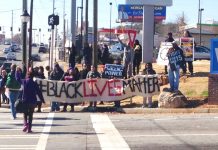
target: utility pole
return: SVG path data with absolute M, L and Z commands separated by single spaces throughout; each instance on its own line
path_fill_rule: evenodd
M 12 11 L 12 18 L 11 31 L 11 44 L 13 41 L 13 9 Z
M 22 23 L 22 53 L 23 51 L 22 56 L 22 62 L 26 67 L 27 65 L 27 59 L 26 56 L 27 58 L 27 54 L 26 50 L 27 52 L 26 44 L 27 30 L 27 23 Z M 23 0 L 23 4 L 22 9 L 23 11 L 21 12 L 24 12 L 24 10 L 27 10 L 27 0 Z
M 110 47 L 111 45 L 111 37 L 112 39 L 111 34 L 111 21 L 112 9 L 112 2 L 108 3 L 110 4 Z
M 29 51 L 28 55 L 29 53 L 28 58 L 28 69 L 31 65 L 31 61 L 32 63 L 31 59 L 32 49 L 32 28 L 33 14 L 33 0 L 31 0 L 30 9 L 30 18 L 29 33 Z M 35 31 L 34 32 L 35 34 Z
M 62 46 L 63 58 L 64 62 L 65 60 L 65 54 L 66 56 L 65 51 L 66 53 L 65 48 L 66 38 L 65 25 L 66 20 L 65 19 L 65 0 L 64 0 L 63 13 L 63 42 Z M 59 54 L 60 56 L 60 53 Z
M 54 25 L 52 25 L 52 29 L 51 42 L 52 40 L 51 45 L 50 58 L 51 59 L 50 62 L 51 69 L 53 69 L 53 57 L 54 43 Z M 55 0 L 53 0 L 53 16 L 54 14 L 55 4 Z
M 88 0 L 86 0 L 85 14 L 85 39 L 84 43 L 88 43 L 88 22 L 89 24 L 88 17 L 88 7 L 89 5 Z
M 200 16 L 201 10 L 200 12 L 201 6 L 201 0 L 199 0 L 198 13 L 198 25 L 200 22 Z
M 98 0 L 94 0 L 93 3 L 93 8 L 94 6 L 93 11 L 93 31 L 94 37 L 93 44 L 93 48 L 92 55 L 93 53 L 92 57 L 93 56 L 92 60 L 92 64 L 95 66 L 97 66 L 97 44 L 98 28 Z
M 83 0 L 81 0 L 81 45 L 82 47 L 80 48 L 83 48 Z M 80 53 L 79 54 L 80 56 Z
M 74 29 L 76 29 L 75 25 L 76 19 L 76 9 L 77 11 L 76 6 L 76 0 L 71 0 L 71 32 L 72 40 L 72 44 L 75 44 L 75 34 L 76 36 L 75 32 L 76 30 Z

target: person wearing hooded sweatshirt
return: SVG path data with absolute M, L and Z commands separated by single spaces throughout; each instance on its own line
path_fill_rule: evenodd
M 25 106 L 25 110 L 23 115 L 24 121 L 24 125 L 23 132 L 31 133 L 32 131 L 32 126 L 33 116 L 34 110 L 37 104 L 37 99 L 36 95 L 38 95 L 38 96 L 43 103 L 45 103 L 42 93 L 39 88 L 36 82 L 34 81 L 33 80 L 33 76 L 34 76 L 32 72 L 28 72 L 27 74 L 27 78 L 25 79 L 18 78 L 18 81 L 23 84 L 22 100 Z

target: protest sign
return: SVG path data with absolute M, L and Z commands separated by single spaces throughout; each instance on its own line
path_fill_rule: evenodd
M 161 43 L 158 55 L 157 62 L 158 65 L 168 65 L 169 61 L 167 55 L 167 51 L 168 53 L 169 48 L 172 48 L 172 43 L 170 42 L 161 42 Z
M 87 101 L 113 101 L 122 100 L 129 97 L 137 95 L 140 96 L 151 96 L 159 93 L 160 89 L 158 81 L 158 75 L 138 75 L 126 80 L 120 79 L 87 79 L 69 82 L 63 81 L 57 81 L 41 79 L 35 79 L 38 85 L 43 94 L 45 101 L 52 101 L 72 103 L 77 103 Z
M 182 49 L 184 53 L 185 59 L 185 61 L 193 61 L 194 59 L 194 38 L 187 37 L 183 37 L 181 38 L 180 39 L 180 46 Z
M 114 77 L 119 78 L 123 78 L 123 73 L 124 69 L 123 65 L 109 64 L 105 64 L 105 69 L 103 73 L 105 79 L 106 78 L 113 78 Z

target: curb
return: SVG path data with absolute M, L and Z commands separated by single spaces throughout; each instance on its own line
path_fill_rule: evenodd
M 123 108 L 121 113 L 128 114 L 159 114 L 182 113 L 218 113 L 218 108 L 169 108 L 171 109 L 167 108 Z M 76 114 L 78 112 L 84 113 L 84 108 L 88 107 L 86 106 L 75 106 L 75 110 Z M 5 113 L 10 112 L 10 109 L 8 108 L 4 108 L 0 107 L 0 111 L 1 113 Z M 48 112 L 50 111 L 50 107 L 45 107 L 47 108 L 42 108 L 43 113 L 44 112 Z M 106 112 L 99 112 L 100 113 L 104 113 L 109 111 L 104 111 Z M 108 109 L 107 107 L 104 108 Z M 96 112 L 98 113 L 98 111 Z

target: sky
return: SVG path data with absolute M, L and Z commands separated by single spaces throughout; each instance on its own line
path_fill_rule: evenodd
M 21 8 L 22 10 L 22 0 L 0 0 L 0 25 L 2 29 L 0 33 L 2 33 L 4 28 L 7 37 L 11 35 L 10 29 L 12 22 L 12 11 L 13 9 L 14 34 L 19 33 L 18 29 L 21 25 L 20 16 L 22 13 Z M 180 16 L 184 12 L 188 24 L 193 24 L 197 23 L 198 17 L 198 6 L 199 0 L 173 0 L 173 6 L 167 8 L 167 14 L 165 22 L 174 22 L 178 16 Z M 33 14 L 34 12 L 33 23 L 33 28 L 37 29 L 41 28 L 42 33 L 41 34 L 41 41 L 48 39 L 48 17 L 52 13 L 53 9 L 53 0 L 34 0 L 34 9 Z M 98 27 L 102 27 L 109 28 L 110 26 L 110 7 L 109 3 L 112 2 L 112 28 L 121 24 L 115 22 L 118 16 L 118 12 L 117 10 L 119 4 L 125 4 L 125 0 L 98 0 Z M 202 21 L 204 24 L 206 20 L 211 19 L 218 21 L 218 16 L 216 12 L 218 4 L 218 0 L 201 0 L 201 8 L 205 8 L 202 14 Z M 60 24 L 58 27 L 60 32 L 62 32 L 63 24 L 63 14 L 64 0 L 55 0 L 55 11 L 60 17 Z M 65 12 L 66 16 L 65 17 L 68 21 L 70 27 L 71 0 L 65 0 Z M 89 0 L 89 24 L 91 27 L 93 23 L 92 18 L 93 20 L 93 0 Z M 35 33 L 35 41 L 39 40 L 39 34 L 37 30 Z M 74 0 L 77 2 L 77 6 L 81 6 L 81 0 Z M 79 11 L 79 19 L 80 17 L 80 9 Z M 30 0 L 27 1 L 30 3 Z M 79 22 L 80 25 L 80 18 Z M 85 19 L 85 13 L 84 16 Z

